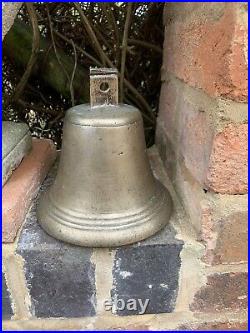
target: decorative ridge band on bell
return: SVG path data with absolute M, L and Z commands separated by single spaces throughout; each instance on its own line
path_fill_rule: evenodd
M 172 209 L 172 202 L 168 191 L 153 176 L 148 159 L 144 136 L 142 118 L 140 112 L 134 107 L 118 103 L 118 84 L 117 71 L 113 69 L 90 69 L 90 103 L 73 107 L 67 111 L 64 122 L 62 148 L 58 170 L 55 181 L 46 193 L 41 196 L 38 207 L 38 220 L 42 227 L 53 237 L 77 245 L 95 247 L 110 247 L 128 244 L 142 240 L 154 234 L 168 223 Z

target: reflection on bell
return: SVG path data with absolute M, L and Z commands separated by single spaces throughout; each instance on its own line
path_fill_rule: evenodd
M 67 111 L 64 123 L 62 148 L 58 172 L 54 183 L 51 187 L 40 199 L 38 207 L 38 219 L 42 227 L 53 237 L 76 245 L 96 247 L 110 247 L 123 245 L 139 241 L 153 235 L 167 224 L 171 215 L 172 203 L 168 191 L 153 176 L 148 160 L 144 136 L 142 118 L 140 112 L 132 106 L 118 104 L 117 72 L 113 69 L 91 69 L 90 86 L 91 105 L 81 105 L 73 107 Z

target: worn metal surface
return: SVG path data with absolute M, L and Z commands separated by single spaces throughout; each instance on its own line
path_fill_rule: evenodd
M 111 105 L 118 105 L 118 78 L 116 69 L 104 68 L 90 68 L 90 101 L 91 107 L 99 106 L 104 104 Z
M 135 242 L 147 238 L 162 228 L 168 223 L 172 208 L 172 203 L 168 191 L 153 177 L 147 155 L 141 114 L 136 108 L 126 105 L 109 105 L 105 103 L 100 106 L 80 105 L 72 108 L 67 112 L 64 124 L 62 149 L 58 173 L 54 183 L 41 199 L 38 208 L 38 218 L 43 228 L 51 235 L 59 239 L 75 244 L 84 246 L 107 247 L 118 246 Z

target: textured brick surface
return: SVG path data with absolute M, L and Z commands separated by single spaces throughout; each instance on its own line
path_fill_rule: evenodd
M 174 160 L 177 158 L 184 159 L 186 166 L 199 182 L 205 183 L 213 143 L 214 131 L 213 123 L 210 114 L 217 111 L 216 102 L 210 99 L 204 94 L 189 87 L 171 75 L 167 75 L 166 80 L 162 85 L 160 103 L 160 108 L 158 120 L 157 135 L 159 138 L 159 129 L 163 131 L 157 143 L 162 140 L 165 135 L 172 145 L 175 155 Z M 170 159 L 169 152 L 165 158 Z M 168 144 L 167 149 L 169 149 Z
M 196 329 L 197 330 L 202 330 L 221 331 L 226 331 L 224 330 L 233 331 L 247 331 L 248 329 L 248 323 L 246 322 L 242 323 L 240 322 L 226 322 L 224 323 L 204 323 L 203 325 L 199 325 Z
M 166 3 L 164 13 L 165 31 L 164 54 L 162 70 L 162 84 L 159 113 L 156 134 L 156 142 L 167 171 L 198 234 L 198 239 L 202 241 L 206 248 L 203 259 L 207 264 L 235 263 L 247 261 L 247 215 L 246 194 L 248 190 L 248 177 L 247 172 L 248 160 L 247 103 L 247 99 L 247 8 L 246 4 L 207 3 L 191 4 Z M 231 199 L 228 195 L 234 195 Z
M 94 292 L 94 269 L 90 261 L 91 251 L 86 249 L 76 248 L 71 248 L 68 246 L 62 246 L 61 248 L 48 251 L 23 251 L 22 255 L 25 261 L 25 268 L 27 284 L 28 285 L 32 304 L 31 309 L 32 313 L 37 317 L 41 318 L 62 317 L 71 318 L 89 316 L 93 316 L 95 313 Z
M 120 248 L 116 252 L 113 270 L 113 288 L 111 294 L 113 299 L 123 299 L 126 303 L 130 299 L 142 299 L 143 305 L 148 298 L 149 302 L 145 313 L 155 313 L 170 312 L 174 311 L 175 303 L 178 291 L 179 270 L 181 265 L 180 256 L 180 252 L 182 248 L 182 243 L 174 238 L 174 231 L 169 227 L 159 234 L 147 240 L 134 245 Z M 136 310 L 128 310 L 126 309 L 116 312 L 120 315 L 131 315 L 138 314 L 141 309 L 138 305 Z
M 201 240 L 205 243 L 206 249 L 203 259 L 206 262 L 210 264 L 221 264 L 242 262 L 247 262 L 248 258 L 248 221 L 247 217 L 248 213 L 247 195 L 238 197 L 234 196 L 212 195 L 208 195 L 208 200 L 204 200 L 200 202 L 201 228 Z
M 95 312 L 95 268 L 91 261 L 92 249 L 74 246 L 57 240 L 46 234 L 37 223 L 36 210 L 36 202 L 28 214 L 19 239 L 17 251 L 24 259 L 25 274 L 27 285 L 31 298 L 31 311 L 34 316 L 41 318 L 65 317 L 70 318 L 89 316 L 93 316 Z M 43 185 L 41 191 L 45 190 L 54 177 L 49 176 Z M 54 175 L 55 167 L 51 171 Z
M 170 143 L 165 136 L 164 141 L 157 138 L 159 149 L 165 162 L 166 169 L 182 201 L 184 207 L 190 218 L 190 221 L 196 230 L 198 239 L 202 241 L 205 246 L 205 252 L 203 260 L 210 264 L 225 264 L 242 262 L 246 262 L 248 258 L 247 250 L 248 246 L 248 222 L 247 218 L 248 212 L 248 199 L 247 194 L 243 195 L 229 195 L 212 193 L 208 191 L 204 190 L 203 186 L 195 179 L 186 167 L 184 161 L 179 161 Z M 161 133 L 158 128 L 158 135 Z
M 202 92 L 189 87 L 185 84 L 171 75 L 166 75 L 166 80 L 162 86 L 160 102 L 160 110 L 158 119 L 157 136 L 157 146 L 162 145 L 167 138 L 169 140 L 175 155 L 172 159 L 182 159 L 194 178 L 201 183 L 203 187 L 217 193 L 234 194 L 243 194 L 247 193 L 248 187 L 248 177 L 247 173 L 248 159 L 247 155 L 248 149 L 248 133 L 247 124 L 242 122 L 247 121 L 247 108 L 241 103 L 227 103 L 223 101 L 211 99 Z M 169 153 L 165 153 L 164 159 L 170 159 Z
M 242 4 L 237 4 L 231 3 L 218 5 L 197 3 L 196 7 L 192 4 L 186 4 L 183 9 L 182 4 L 169 4 L 170 11 L 168 15 L 168 5 L 166 5 L 165 14 L 166 29 L 165 30 L 164 53 L 164 67 L 185 82 L 192 86 L 203 89 L 206 93 L 212 96 L 220 96 L 239 101 L 247 101 L 248 94 L 247 69 L 247 7 Z
M 178 329 L 179 330 L 183 330 L 194 331 L 192 330 L 199 331 L 207 330 L 210 331 L 247 331 L 248 329 L 248 323 L 246 322 L 233 322 L 227 321 L 229 322 L 204 322 L 203 324 L 197 323 L 185 325 L 181 325 Z
M 41 140 L 33 139 L 33 147 L 31 153 L 27 155 L 19 166 L 14 172 L 9 180 L 3 188 L 2 195 L 2 218 L 3 222 L 2 227 L 2 238 L 3 242 L 13 242 L 19 229 L 25 218 L 25 216 L 31 205 L 34 198 L 37 194 L 39 188 L 49 169 L 55 160 L 56 156 L 56 150 L 54 145 L 51 140 L 43 139 Z
M 219 226 L 218 229 L 217 239 L 215 248 L 210 255 L 213 257 L 212 264 L 229 263 L 233 263 L 241 261 L 248 262 L 248 215 L 247 211 L 243 212 L 233 213 L 226 217 L 218 221 Z
M 11 304 L 10 294 L 6 284 L 5 274 L 3 272 L 2 275 L 2 319 L 6 320 L 11 318 L 13 316 L 13 312 Z
M 228 126 L 220 133 L 215 136 L 211 154 L 206 182 L 206 186 L 214 191 L 219 193 L 236 194 L 245 194 L 248 190 L 248 124 L 232 124 Z
M 240 311 L 247 308 L 247 300 L 248 278 L 248 273 L 236 273 L 226 273 L 216 274 L 208 276 L 207 284 L 198 291 L 195 296 L 193 302 L 190 307 L 192 311 L 205 312 L 216 312 L 229 310 L 236 311 Z

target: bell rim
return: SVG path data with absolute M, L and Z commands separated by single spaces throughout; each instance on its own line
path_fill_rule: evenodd
M 55 219 L 68 221 L 65 223 L 61 223 L 66 225 L 69 224 L 76 228 L 81 225 L 81 221 L 84 221 L 84 226 L 92 226 L 93 221 L 97 227 L 99 220 L 99 222 L 103 221 L 107 227 L 115 227 L 123 223 L 130 222 L 136 222 L 139 218 L 149 217 L 157 211 L 160 210 L 162 205 L 164 205 L 168 191 L 163 187 L 160 183 L 156 182 L 156 194 L 149 199 L 144 206 L 141 206 L 140 208 L 132 210 L 129 212 L 123 211 L 119 213 L 104 213 L 90 214 L 88 211 L 88 215 L 84 214 L 79 211 L 71 209 L 66 209 L 58 206 L 55 201 L 52 197 L 50 191 L 46 192 L 43 197 L 39 201 L 45 200 L 48 206 L 52 206 L 55 211 L 50 211 Z M 108 223 L 112 221 L 118 221 L 120 224 L 114 223 Z M 102 223 L 99 225 L 102 227 Z M 81 229 L 81 227 L 78 228 Z

